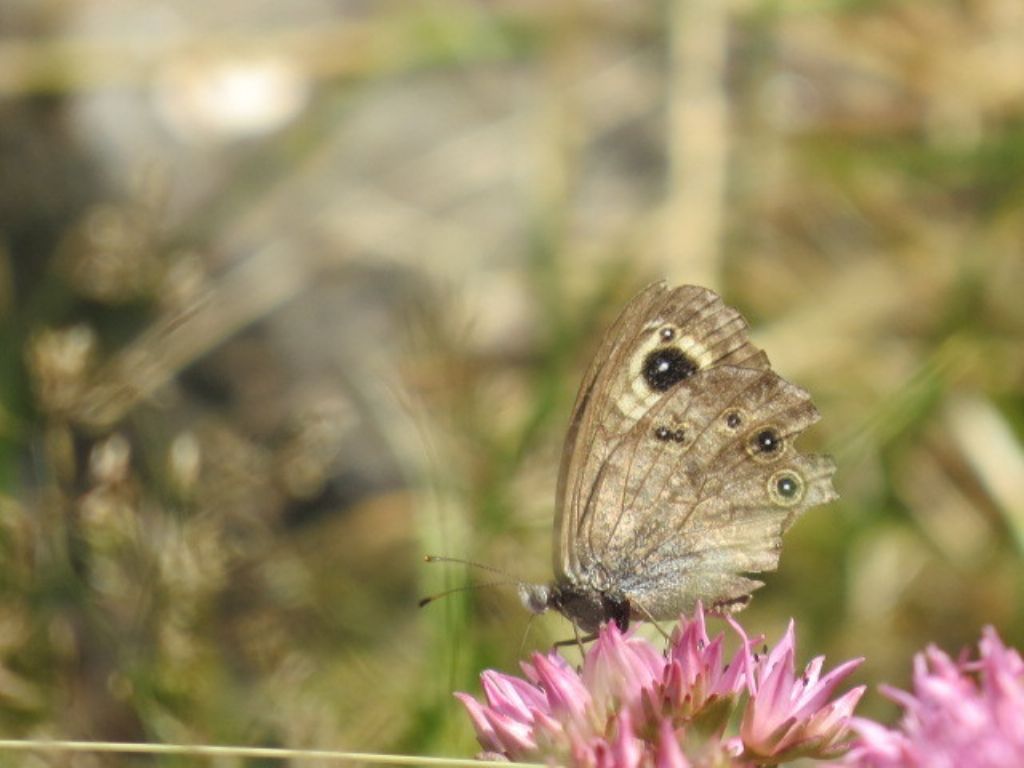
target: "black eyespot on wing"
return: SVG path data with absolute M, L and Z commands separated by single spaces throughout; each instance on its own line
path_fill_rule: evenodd
M 654 434 L 655 438 L 661 441 L 666 441 L 672 438 L 672 431 L 664 426 L 659 426 L 654 430 Z
M 662 392 L 666 391 L 679 382 L 688 378 L 698 371 L 699 365 L 681 350 L 676 347 L 662 347 L 654 350 L 647 355 L 642 366 L 642 374 L 646 382 L 651 389 Z
M 728 428 L 732 429 L 736 429 L 742 425 L 743 418 L 738 411 L 729 411 L 725 417 L 725 422 Z
M 799 486 L 797 482 L 793 477 L 787 475 L 779 478 L 776 482 L 776 488 L 780 496 L 789 499 L 794 497 L 799 492 Z
M 756 433 L 753 439 L 752 447 L 758 452 L 764 454 L 773 454 L 779 452 L 783 446 L 783 439 L 775 428 L 766 428 Z
M 676 333 L 675 329 L 670 326 L 665 326 L 660 330 L 659 335 L 663 342 L 668 342 L 672 341 L 676 337 Z
M 768 492 L 773 502 L 781 506 L 794 506 L 802 500 L 805 489 L 805 483 L 800 475 L 790 470 L 784 470 L 773 475 L 769 482 Z

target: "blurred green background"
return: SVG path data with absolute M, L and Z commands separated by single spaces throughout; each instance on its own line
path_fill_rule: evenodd
M 425 552 L 472 558 L 534 581 L 550 578 L 550 526 L 559 446 L 582 369 L 602 330 L 636 289 L 658 278 L 713 286 L 744 313 L 780 374 L 810 390 L 824 417 L 801 443 L 836 455 L 841 502 L 814 510 L 788 534 L 781 565 L 741 621 L 773 642 L 794 615 L 801 655 L 867 656 L 858 682 L 908 684 L 911 654 L 931 641 L 955 652 L 991 622 L 1009 643 L 1024 646 L 1024 8 L 1018 0 L 773 2 L 542 0 L 282 0 L 271 2 L 5 0 L 0 7 L 0 724 L 5 737 L 146 740 L 472 755 L 476 744 L 451 690 L 474 690 L 484 665 L 511 671 L 525 652 L 569 635 L 565 620 L 548 615 L 530 624 L 511 587 L 467 592 L 417 611 L 417 597 L 488 577 L 421 561 Z M 146 760 L 0 756 L 0 765 L 129 765 Z M 861 711 L 886 717 L 892 710 L 872 692 Z

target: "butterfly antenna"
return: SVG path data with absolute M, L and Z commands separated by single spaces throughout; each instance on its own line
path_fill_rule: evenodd
M 423 560 L 428 563 L 444 562 L 448 563 L 459 564 L 487 571 L 502 576 L 508 584 L 522 584 L 521 580 L 513 578 L 510 574 L 498 568 L 473 561 L 466 560 L 447 556 L 426 555 Z
M 468 566 L 499 575 L 502 579 L 456 587 L 421 599 L 418 603 L 419 607 L 423 607 L 436 600 L 451 594 L 483 588 L 499 586 L 515 586 L 520 587 L 525 583 L 520 579 L 516 579 L 506 572 L 498 568 L 473 561 L 446 556 L 426 555 L 423 560 L 428 563 L 444 562 Z
M 422 598 L 418 602 L 418 607 L 422 608 L 431 603 L 437 600 L 456 593 L 497 586 L 504 586 L 519 583 L 510 581 L 492 581 L 467 585 L 451 588 L 435 594 Z

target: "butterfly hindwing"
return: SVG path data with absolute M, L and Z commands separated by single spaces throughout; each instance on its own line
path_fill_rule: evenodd
M 667 618 L 703 599 L 707 604 L 727 605 L 741 600 L 760 584 L 742 575 L 777 568 L 782 534 L 804 510 L 836 497 L 830 481 L 834 466 L 829 458 L 799 454 L 792 443 L 819 415 L 805 392 L 771 372 L 724 367 L 704 371 L 683 384 L 644 417 L 610 455 L 591 496 L 592 507 L 583 518 L 588 523 L 578 540 L 583 580 L 614 574 L 615 587 L 642 611 L 656 618 Z
M 605 338 L 580 391 L 563 457 L 556 517 L 556 578 L 621 595 L 633 605 L 638 618 L 668 618 L 690 608 L 697 599 L 723 606 L 742 604 L 760 583 L 744 576 L 777 567 L 782 534 L 804 510 L 834 498 L 831 459 L 798 454 L 792 442 L 819 417 L 807 393 L 770 371 L 766 355 L 749 342 L 744 319 L 708 289 L 686 286 L 670 289 L 660 284 L 648 288 L 629 304 Z

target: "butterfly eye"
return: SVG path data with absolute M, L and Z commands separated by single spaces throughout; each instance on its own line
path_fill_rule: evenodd
M 699 368 L 696 362 L 676 347 L 657 348 L 648 354 L 644 361 L 641 369 L 643 377 L 650 388 L 663 393 L 679 382 L 692 376 Z
M 803 498 L 805 487 L 803 479 L 797 474 L 790 470 L 784 470 L 773 475 L 769 482 L 768 492 L 774 503 L 781 506 L 792 506 L 799 503 Z

